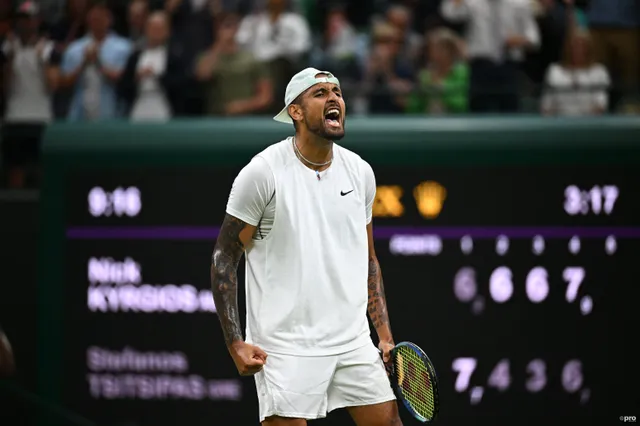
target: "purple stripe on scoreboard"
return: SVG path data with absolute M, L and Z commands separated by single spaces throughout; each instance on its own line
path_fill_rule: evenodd
M 511 238 L 532 238 L 538 235 L 545 238 L 570 238 L 574 236 L 582 238 L 605 238 L 611 235 L 620 238 L 640 238 L 640 227 L 503 227 L 444 226 L 440 227 L 379 226 L 374 228 L 374 238 L 379 239 L 389 239 L 394 236 L 400 235 L 405 236 L 437 235 L 445 239 L 452 239 L 467 236 L 474 238 L 495 238 L 502 235 Z M 103 227 L 72 227 L 67 229 L 66 234 L 67 239 L 103 239 L 138 240 L 206 240 L 215 239 L 219 233 L 220 227 L 152 227 L 101 226 Z

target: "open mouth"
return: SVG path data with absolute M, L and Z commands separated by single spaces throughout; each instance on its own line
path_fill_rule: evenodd
M 333 127 L 340 127 L 340 111 L 336 108 L 330 108 L 325 114 L 325 121 L 328 126 Z

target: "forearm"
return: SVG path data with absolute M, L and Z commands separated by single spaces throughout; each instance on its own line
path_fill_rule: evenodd
M 202 81 L 206 81 L 210 79 L 217 66 L 219 54 L 218 54 L 217 50 L 209 53 L 202 57 L 199 61 L 196 67 L 195 73 L 198 80 Z
M 217 244 L 212 255 L 211 274 L 211 283 L 214 300 L 219 320 L 223 331 L 225 342 L 228 348 L 234 341 L 238 341 L 243 339 L 240 323 L 237 300 L 237 271 L 238 261 L 224 252 Z
M 240 100 L 233 102 L 233 115 L 244 115 L 253 113 L 261 110 L 265 108 L 269 104 L 265 104 L 263 97 L 257 95 L 251 98 L 243 100 Z
M 376 256 L 370 256 L 369 260 L 368 275 L 368 314 L 376 330 L 380 341 L 393 341 L 388 314 L 383 282 L 380 266 Z

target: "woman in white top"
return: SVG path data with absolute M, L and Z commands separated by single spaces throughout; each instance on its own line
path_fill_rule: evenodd
M 600 115 L 607 111 L 608 105 L 608 91 L 610 84 L 610 79 L 607 69 L 602 65 L 595 62 L 590 37 L 586 31 L 576 30 L 569 33 L 566 38 L 562 62 L 550 65 L 546 73 L 545 89 L 542 101 L 542 113 L 546 115 L 569 116 L 581 116 Z

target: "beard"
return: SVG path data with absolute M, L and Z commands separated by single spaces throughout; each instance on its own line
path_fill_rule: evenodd
M 323 117 L 318 120 L 311 122 L 305 118 L 305 123 L 309 132 L 320 138 L 328 140 L 333 142 L 341 140 L 345 135 L 345 124 L 343 119 L 342 125 L 340 128 L 336 128 L 328 127 L 325 122 L 324 117 Z

